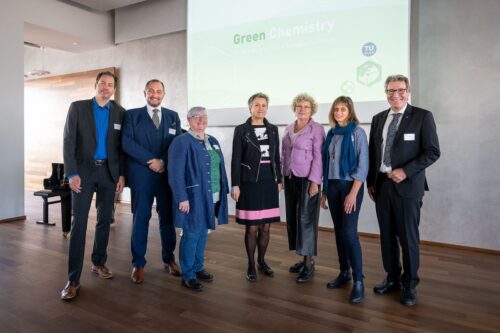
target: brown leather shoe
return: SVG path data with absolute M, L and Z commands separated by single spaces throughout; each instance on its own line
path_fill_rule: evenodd
M 78 296 L 79 291 L 80 287 L 80 283 L 78 281 L 74 281 L 72 282 L 68 281 L 64 288 L 61 292 L 60 296 L 62 300 L 70 300 Z
M 131 278 L 132 282 L 136 284 L 140 284 L 144 282 L 144 268 L 142 267 L 133 267 Z
M 173 262 L 165 263 L 165 270 L 169 273 L 174 276 L 180 276 L 181 274 L 180 268 L 179 267 L 175 261 L 171 261 Z
M 92 265 L 91 270 L 92 272 L 96 274 L 101 278 L 105 279 L 109 279 L 113 277 L 113 274 L 105 265 L 99 266 Z

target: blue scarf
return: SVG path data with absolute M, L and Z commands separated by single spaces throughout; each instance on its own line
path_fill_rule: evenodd
M 354 144 L 352 138 L 352 133 L 358 125 L 352 122 L 345 127 L 341 127 L 337 124 L 332 130 L 334 135 L 343 135 L 343 140 L 342 140 L 340 156 L 341 156 L 339 166 L 340 164 L 340 176 L 343 178 L 349 175 L 353 172 L 357 165 L 357 161 L 355 149 Z

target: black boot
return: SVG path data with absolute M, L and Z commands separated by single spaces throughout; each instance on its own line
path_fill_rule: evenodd
M 296 282 L 299 283 L 305 283 L 309 281 L 314 275 L 314 271 L 315 269 L 314 265 L 312 265 L 309 267 L 308 267 L 304 265 L 304 266 L 298 277 L 296 278 Z
M 327 283 L 327 288 L 332 289 L 338 288 L 340 287 L 351 280 L 352 277 L 351 276 L 349 271 L 340 271 L 339 275 L 333 280 Z
M 356 281 L 353 283 L 353 287 L 350 296 L 350 302 L 354 303 L 358 303 L 362 301 L 364 298 L 364 286 L 363 281 Z

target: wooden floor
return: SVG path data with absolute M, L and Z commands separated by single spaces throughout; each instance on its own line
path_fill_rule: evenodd
M 116 215 L 117 223 L 111 230 L 108 265 L 116 275 L 112 280 L 101 280 L 90 272 L 90 255 L 93 239 L 94 214 L 89 223 L 85 261 L 80 295 L 77 299 L 67 303 L 60 300 L 59 295 L 66 279 L 68 241 L 61 236 L 59 206 L 50 206 L 50 215 L 57 225 L 50 227 L 36 225 L 34 221 L 42 216 L 41 201 L 27 192 L 26 201 L 27 222 L 0 223 L 0 332 L 277 332 L 500 332 L 500 256 L 496 255 L 424 245 L 421 252 L 421 283 L 418 289 L 418 304 L 413 309 L 400 305 L 397 294 L 382 296 L 372 293 L 372 286 L 384 278 L 380 257 L 379 243 L 377 239 L 362 237 L 362 242 L 366 291 L 366 299 L 362 304 L 352 305 L 347 302 L 350 286 L 339 290 L 327 290 L 326 283 L 338 273 L 333 233 L 322 231 L 319 236 L 319 255 L 316 261 L 317 273 L 309 284 L 298 285 L 287 268 L 299 258 L 287 249 L 286 229 L 277 225 L 273 226 L 267 261 L 276 273 L 274 279 L 258 275 L 258 281 L 252 284 L 245 280 L 246 258 L 243 243 L 243 228 L 233 223 L 221 227 L 209 235 L 206 253 L 207 261 L 206 269 L 215 274 L 215 282 L 205 284 L 204 292 L 196 293 L 180 286 L 180 279 L 166 274 L 162 268 L 156 217 L 151 222 L 145 284 L 135 285 L 130 282 L 130 237 L 131 221 L 130 206 L 123 204 L 118 206 Z

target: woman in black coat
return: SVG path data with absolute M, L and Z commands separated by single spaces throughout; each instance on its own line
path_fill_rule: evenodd
M 274 272 L 265 261 L 265 256 L 269 241 L 270 233 L 270 223 L 280 222 L 279 199 L 279 192 L 281 188 L 281 175 L 278 128 L 267 121 L 268 96 L 262 93 L 256 93 L 250 97 L 248 101 L 251 117 L 244 123 L 235 128 L 233 140 L 233 152 L 231 166 L 231 173 L 232 185 L 231 196 L 236 202 L 236 222 L 246 226 L 245 235 L 245 245 L 248 257 L 248 268 L 246 276 L 247 280 L 253 282 L 257 280 L 254 255 L 256 247 L 258 250 L 257 269 L 267 276 L 273 277 Z

